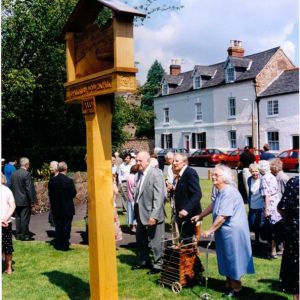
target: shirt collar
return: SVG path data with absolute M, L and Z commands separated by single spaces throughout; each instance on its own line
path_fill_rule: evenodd
M 185 170 L 186 170 L 187 166 L 186 164 L 180 171 L 179 173 L 180 177 L 181 177 Z

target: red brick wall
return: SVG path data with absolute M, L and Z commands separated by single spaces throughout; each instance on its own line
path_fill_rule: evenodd
M 258 74 L 256 78 L 257 86 L 257 92 L 258 94 L 264 90 L 273 80 L 281 74 L 284 70 L 294 68 L 294 66 L 281 49 L 279 49 L 272 58 L 266 65 L 262 71 Z
M 145 151 L 152 152 L 154 151 L 155 143 L 154 139 L 150 139 L 142 138 L 140 139 L 137 138 L 133 139 L 128 139 L 124 145 L 123 148 L 126 149 L 130 148 L 135 149 L 138 151 Z

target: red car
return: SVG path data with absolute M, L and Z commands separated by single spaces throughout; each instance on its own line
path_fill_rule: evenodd
M 213 166 L 219 163 L 223 163 L 225 161 L 227 154 L 226 154 L 221 151 L 217 149 L 202 149 L 194 152 L 188 159 L 190 165 L 197 165 L 206 167 Z
M 244 149 L 239 149 L 239 148 L 229 153 L 226 157 L 226 159 L 225 164 L 230 167 L 233 168 L 234 168 L 238 167 L 239 159 L 240 161 L 240 156 L 244 151 Z M 250 152 L 254 154 L 255 156 L 255 161 L 258 162 L 260 158 L 260 151 L 255 149 L 250 149 Z
M 284 151 L 277 156 L 282 161 L 283 165 L 283 170 L 287 171 L 296 170 L 298 173 L 299 171 L 299 149 L 290 149 L 292 150 L 288 150 Z

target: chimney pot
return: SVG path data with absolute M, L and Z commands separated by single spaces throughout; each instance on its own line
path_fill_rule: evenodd
M 242 46 L 242 41 L 236 40 L 232 40 L 231 39 L 229 48 L 227 50 L 229 56 L 239 57 L 243 57 L 245 52 L 244 48 Z
M 178 60 L 173 59 L 171 60 L 170 71 L 170 75 L 176 76 L 177 75 L 181 73 L 181 66 L 182 65 L 178 64 Z

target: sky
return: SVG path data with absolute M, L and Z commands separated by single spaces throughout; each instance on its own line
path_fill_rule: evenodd
M 225 61 L 227 57 L 227 50 L 231 40 L 240 40 L 245 50 L 245 55 L 256 53 L 280 46 L 295 65 L 299 66 L 299 9 L 297 0 L 175 0 L 155 0 L 155 4 L 184 5 L 179 11 L 170 11 L 155 13 L 150 19 L 146 19 L 143 26 L 137 26 L 134 30 L 135 58 L 139 70 L 137 77 L 141 84 L 145 82 L 148 70 L 156 59 L 160 62 L 168 74 L 172 58 L 181 63 L 182 72 L 192 70 L 195 65 L 208 65 Z M 142 4 L 146 0 L 127 0 L 126 2 L 131 6 Z

